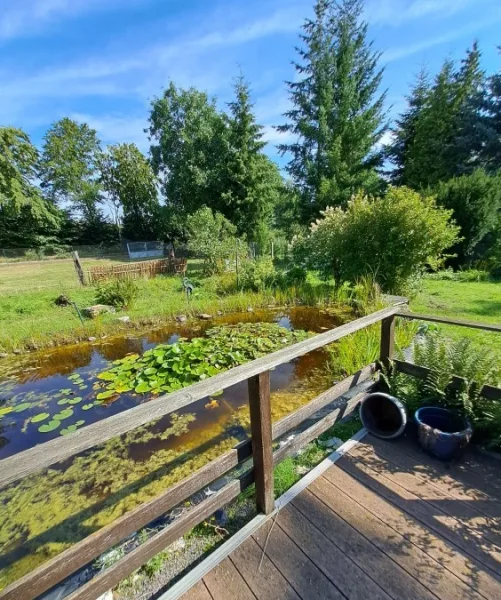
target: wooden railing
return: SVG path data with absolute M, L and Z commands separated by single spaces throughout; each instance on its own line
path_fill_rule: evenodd
M 142 504 L 38 567 L 0 592 L 0 600 L 31 600 L 54 586 L 131 534 L 167 512 L 239 465 L 244 464 L 243 475 L 230 481 L 216 493 L 186 510 L 170 524 L 67 597 L 71 600 L 94 600 L 196 525 L 235 498 L 254 481 L 258 509 L 267 515 L 274 510 L 273 467 L 328 429 L 340 418 L 350 414 L 373 385 L 371 379 L 377 369 L 376 364 L 369 365 L 335 385 L 301 408 L 272 424 L 270 398 L 270 369 L 331 343 L 373 324 L 381 322 L 380 363 L 389 365 L 393 355 L 395 320 L 397 316 L 405 318 L 435 319 L 403 312 L 401 303 L 381 310 L 190 386 L 133 408 L 81 429 L 68 436 L 50 441 L 0 461 L 0 487 L 10 484 L 31 474 L 185 407 L 218 391 L 247 380 L 251 421 L 251 438 L 204 466 L 188 477 L 151 500 Z M 328 406 L 328 414 L 273 450 L 273 442 L 303 424 L 320 410 Z M 424 376 L 412 363 L 392 361 L 399 369 L 412 375 Z M 488 387 L 487 397 L 501 400 L 501 389 Z M 342 398 L 350 389 L 352 393 L 349 400 Z

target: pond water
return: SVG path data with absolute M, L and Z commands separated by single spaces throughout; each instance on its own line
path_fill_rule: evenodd
M 137 505 L 152 497 L 245 438 L 248 428 L 247 383 L 243 382 L 226 390 L 216 399 L 203 399 L 181 411 L 82 454 L 0 491 L 0 589 L 36 566 Z M 125 393 L 112 402 L 96 403 L 98 374 L 111 366 L 112 362 L 131 353 L 140 353 L 161 343 L 172 343 L 180 338 L 200 337 L 210 327 L 243 322 L 274 322 L 286 328 L 319 332 L 338 326 L 343 319 L 335 314 L 306 307 L 296 307 L 283 311 L 258 311 L 218 317 L 210 321 L 187 323 L 153 330 L 144 335 L 105 339 L 93 344 L 87 343 L 34 354 L 24 358 L 19 364 L 5 367 L 0 382 L 0 458 L 7 457 L 81 427 L 131 408 L 143 402 L 156 401 L 143 394 Z M 274 369 L 271 374 L 273 420 L 277 419 L 307 402 L 331 384 L 324 370 L 326 355 L 323 351 L 316 351 Z M 55 414 L 61 416 L 61 426 L 51 430 L 44 426 Z

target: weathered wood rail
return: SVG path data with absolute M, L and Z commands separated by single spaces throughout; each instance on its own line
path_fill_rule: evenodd
M 427 377 L 427 370 L 411 363 L 393 360 L 395 320 L 399 317 L 443 322 L 437 318 L 403 312 L 401 303 L 381 310 L 185 388 L 83 428 L 68 436 L 45 443 L 0 461 L 0 487 L 8 485 L 134 429 L 172 413 L 214 393 L 247 379 L 251 420 L 251 437 L 151 500 L 140 505 L 35 569 L 0 592 L 0 600 L 31 600 L 48 590 L 133 533 L 186 500 L 239 465 L 245 464 L 242 476 L 232 479 L 216 493 L 186 510 L 170 524 L 70 595 L 67 600 L 94 600 L 196 525 L 235 498 L 251 483 L 255 482 L 257 507 L 265 514 L 272 513 L 274 506 L 273 467 L 331 427 L 336 421 L 354 410 L 367 390 L 372 389 L 371 379 L 378 367 L 374 363 L 338 383 L 303 407 L 272 424 L 270 400 L 270 369 L 331 343 L 373 324 L 381 322 L 381 340 L 379 364 L 394 365 L 403 372 L 413 376 Z M 329 413 L 274 450 L 273 442 L 301 425 L 329 405 Z M 492 400 L 501 400 L 501 389 L 485 385 L 481 394 Z M 475 323 L 476 328 L 496 331 L 500 329 Z M 472 326 L 464 322 L 445 320 L 447 324 Z M 354 390 L 349 400 L 342 398 L 349 390 Z

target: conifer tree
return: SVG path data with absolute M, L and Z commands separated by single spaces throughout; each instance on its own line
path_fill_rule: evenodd
M 298 49 L 300 60 L 294 64 L 298 77 L 296 81 L 288 82 L 289 94 L 293 106 L 285 115 L 287 123 L 277 128 L 280 132 L 289 133 L 295 140 L 278 146 L 282 153 L 291 156 L 287 169 L 301 196 L 303 218 L 307 223 L 329 205 L 345 205 L 351 195 L 361 189 L 374 192 L 380 182 L 377 172 L 383 154 L 374 150 L 386 128 L 383 107 L 385 95 L 378 92 L 383 72 L 378 66 L 380 53 L 373 50 L 372 43 L 367 40 L 367 23 L 361 21 L 363 0 L 316 0 L 314 18 L 305 22 L 301 36 L 303 47 Z

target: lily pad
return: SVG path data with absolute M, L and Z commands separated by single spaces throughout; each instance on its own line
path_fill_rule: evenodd
M 39 431 L 43 433 L 47 433 L 52 431 L 58 428 L 61 424 L 61 422 L 57 420 L 52 420 L 46 424 L 39 427 L 38 430 Z
M 95 397 L 99 400 L 107 399 L 112 397 L 112 396 L 116 395 L 116 392 L 113 390 L 109 390 L 100 393 Z
M 40 422 L 47 419 L 51 415 L 48 413 L 44 412 L 36 415 L 31 418 L 31 422 L 34 423 Z
M 85 423 L 85 422 L 86 421 L 80 420 L 75 423 L 65 428 L 60 431 L 60 435 L 64 436 L 69 434 L 77 430 L 77 428 Z
M 26 410 L 32 406 L 32 403 L 28 402 L 25 402 L 18 405 L 13 408 L 13 412 L 14 412 L 18 413 L 23 411 Z
M 0 408 L 0 416 L 2 416 L 9 413 L 13 411 L 13 407 L 7 406 L 5 407 Z
M 91 404 L 86 404 L 81 407 L 83 411 L 84 409 L 85 411 L 91 409 L 94 405 L 94 403 L 89 403 Z
M 72 416 L 74 412 L 72 408 L 67 408 L 53 416 L 54 420 L 58 420 L 61 421 L 68 418 Z
M 68 404 L 74 405 L 77 404 L 83 400 L 83 398 L 81 397 L 73 397 L 75 398 L 71 398 L 68 400 Z

